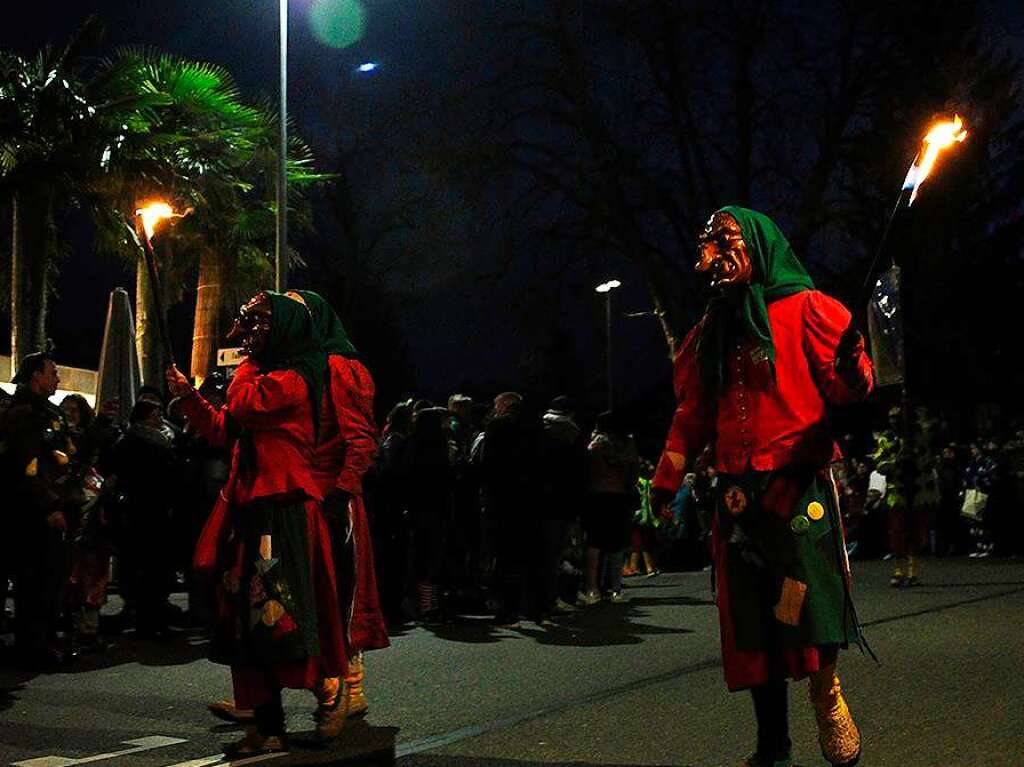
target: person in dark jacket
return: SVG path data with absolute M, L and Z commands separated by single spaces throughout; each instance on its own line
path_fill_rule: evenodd
M 542 419 L 543 429 L 539 467 L 541 483 L 541 534 L 539 584 L 540 612 L 569 612 L 575 608 L 561 597 L 559 589 L 562 555 L 568 543 L 572 526 L 579 521 L 584 502 L 588 470 L 586 444 L 581 430 L 575 421 L 571 403 L 567 397 L 560 396 L 553 399 Z
M 451 481 L 446 430 L 447 409 L 438 407 L 424 407 L 414 413 L 412 431 L 399 459 L 401 475 L 405 491 L 405 503 L 409 513 L 413 537 L 415 556 L 414 566 L 419 618 L 431 619 L 437 616 L 440 608 L 439 585 L 445 554 L 446 541 L 451 518 L 450 498 Z
M 127 610 L 135 612 L 138 635 L 148 637 L 158 636 L 167 633 L 168 598 L 173 578 L 173 550 L 167 543 L 172 535 L 170 498 L 175 487 L 177 469 L 174 449 L 163 428 L 161 406 L 152 400 L 139 399 L 130 413 L 128 430 L 114 447 L 111 463 L 119 500 L 118 509 L 120 537 L 118 551 L 120 582 Z
M 366 488 L 368 512 L 373 533 L 374 556 L 376 561 L 382 610 L 388 622 L 397 625 L 403 621 L 402 603 L 407 591 L 410 569 L 408 563 L 409 533 L 400 463 L 412 426 L 412 405 L 406 401 L 393 407 L 387 417 L 384 435 L 364 482 Z
M 57 627 L 68 577 L 70 530 L 75 522 L 74 516 L 84 500 L 73 462 L 74 448 L 62 410 L 48 400 L 56 393 L 60 379 L 55 362 L 46 351 L 23 357 L 13 382 L 19 385 L 0 426 L 0 438 L 3 444 L 4 486 L 11 489 L 10 504 L 5 506 L 4 534 L 15 575 L 15 649 L 20 666 L 39 670 L 48 670 L 63 663 L 67 657 L 57 648 Z
M 515 627 L 525 610 L 528 585 L 528 567 L 534 540 L 530 535 L 536 524 L 538 461 L 541 428 L 525 415 L 522 396 L 512 391 L 497 395 L 494 402 L 494 416 L 486 428 L 482 460 L 482 477 L 487 500 L 486 507 L 494 522 L 496 553 L 495 575 L 501 604 L 496 620 L 499 625 Z
M 589 462 L 589 493 L 583 524 L 587 540 L 585 579 L 586 590 L 580 603 L 592 606 L 601 600 L 599 569 L 602 559 L 608 576 L 608 598 L 614 602 L 622 601 L 622 568 L 623 552 L 628 542 L 632 515 L 639 501 L 636 490 L 640 467 L 640 460 L 635 443 L 617 413 L 605 412 L 598 416 L 593 436 L 588 448 Z

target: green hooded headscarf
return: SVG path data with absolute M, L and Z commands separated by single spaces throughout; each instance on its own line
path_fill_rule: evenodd
M 272 305 L 272 314 L 270 328 L 265 345 L 255 360 L 263 373 L 275 370 L 294 370 L 305 380 L 309 390 L 315 435 L 318 440 L 320 408 L 324 391 L 327 360 L 319 334 L 312 318 L 311 310 L 298 301 L 276 292 L 266 291 Z
M 764 214 L 739 206 L 726 206 L 716 212 L 732 214 L 740 226 L 752 266 L 751 284 L 737 293 L 727 292 L 713 298 L 708 305 L 703 326 L 696 347 L 697 359 L 703 385 L 714 401 L 723 388 L 725 366 L 729 345 L 737 340 L 736 334 L 744 336 L 763 349 L 774 371 L 775 350 L 767 313 L 767 303 L 813 288 L 813 282 L 795 255 L 788 241 L 774 222 Z
M 313 324 L 319 335 L 324 351 L 327 355 L 336 354 L 355 359 L 359 357 L 359 353 L 351 342 L 342 322 L 333 308 L 322 296 L 312 291 L 294 291 L 303 298 L 312 316 Z

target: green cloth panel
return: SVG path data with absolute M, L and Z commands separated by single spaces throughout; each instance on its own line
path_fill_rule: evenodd
M 829 482 L 808 471 L 801 477 L 799 473 L 789 475 L 785 481 L 800 482 L 804 490 L 786 518 L 764 508 L 760 500 L 774 473 L 751 473 L 740 477 L 722 476 L 718 508 L 721 545 L 727 546 L 726 570 L 731 611 L 738 649 L 754 651 L 787 650 L 826 644 L 846 645 L 859 640 L 853 612 L 847 604 L 842 561 L 844 543 L 841 530 L 834 521 L 839 518 Z M 790 626 L 777 620 L 774 613 L 786 576 L 807 585 L 798 626 Z M 790 524 L 793 517 L 804 516 L 808 505 L 815 501 L 823 505 L 825 513 L 821 520 L 809 520 L 807 532 L 801 535 L 794 532 Z M 724 492 L 736 485 L 746 493 L 748 505 L 741 515 L 733 517 L 724 504 Z

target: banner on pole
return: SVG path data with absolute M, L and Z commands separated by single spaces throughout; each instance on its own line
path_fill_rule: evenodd
M 895 265 L 880 275 L 875 285 L 868 307 L 868 326 L 876 386 L 883 386 L 903 384 L 905 374 L 903 313 L 900 301 L 900 268 Z

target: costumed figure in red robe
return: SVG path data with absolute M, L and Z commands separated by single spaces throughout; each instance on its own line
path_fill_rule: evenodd
M 325 678 L 320 695 L 329 697 L 341 689 L 349 698 L 347 712 L 349 717 L 364 715 L 369 710 L 364 688 L 363 651 L 387 648 L 390 642 L 379 602 L 371 537 L 362 490 L 362 478 L 370 466 L 377 447 L 377 433 L 373 413 L 374 383 L 336 313 L 319 294 L 309 291 L 294 291 L 285 295 L 302 301 L 309 310 L 324 351 L 328 355 L 329 377 L 321 408 L 319 440 L 313 461 L 313 475 L 324 497 L 323 512 L 330 532 L 341 614 L 345 631 L 348 671 L 343 688 L 338 677 Z M 218 718 L 241 723 L 252 721 L 254 711 L 239 708 L 235 701 L 217 701 L 208 707 Z
M 778 227 L 767 216 L 741 207 L 725 207 L 712 216 L 700 238 L 697 271 L 710 278 L 713 294 L 704 316 L 681 345 L 674 362 L 674 382 L 678 405 L 653 482 L 658 507 L 663 509 L 678 490 L 688 465 L 711 443 L 719 479 L 713 529 L 713 552 L 725 679 L 730 691 L 751 689 L 757 723 L 757 751 L 743 762 L 744 767 L 789 767 L 792 763 L 789 734 L 787 680 L 809 677 L 809 695 L 816 714 L 821 752 L 833 766 L 851 767 L 861 753 L 860 734 L 845 702 L 836 671 L 837 650 L 861 639 L 849 591 L 849 573 L 835 487 L 827 466 L 840 454 L 829 432 L 828 406 L 861 400 L 872 390 L 873 374 L 860 333 L 850 328 L 850 314 L 840 303 L 817 291 Z
M 317 731 L 323 738 L 337 735 L 346 720 L 348 697 L 340 690 L 324 698 L 322 679 L 347 675 L 346 652 L 329 531 L 321 509 L 322 489 L 312 472 L 328 363 L 307 306 L 285 295 L 263 291 L 246 304 L 232 332 L 249 358 L 236 370 L 223 407 L 215 408 L 195 391 L 176 367 L 168 368 L 167 383 L 191 423 L 212 445 L 231 446 L 230 477 L 201 535 L 193 563 L 199 575 L 212 576 L 217 590 L 217 618 L 210 658 L 231 666 L 235 702 L 240 708 L 254 709 L 255 726 L 243 739 L 226 747 L 224 753 L 233 758 L 288 750 L 281 694 L 283 688 L 308 689 L 318 694 Z
M 371 464 L 378 445 L 373 411 L 374 383 L 334 309 L 317 292 L 296 291 L 310 311 L 329 363 L 329 382 L 321 412 L 322 431 L 314 460 L 314 476 L 324 496 L 324 514 L 330 531 L 348 651 L 348 670 L 343 689 L 349 697 L 348 716 L 360 716 L 368 711 L 368 703 L 365 695 L 363 651 L 387 648 L 390 642 L 378 595 L 371 536 L 362 490 L 362 479 Z M 326 679 L 327 692 L 338 687 L 338 679 Z

